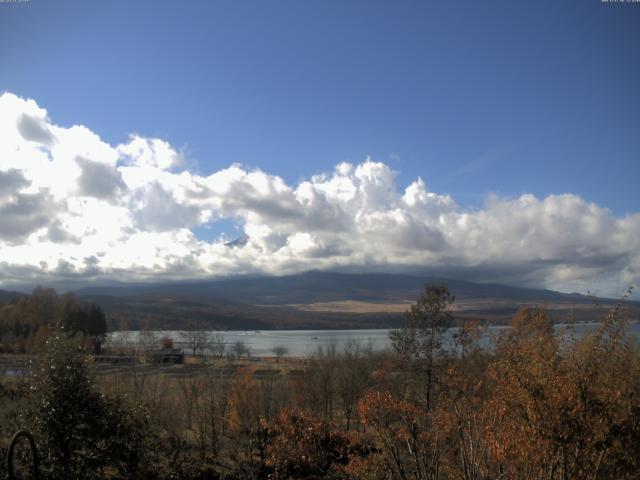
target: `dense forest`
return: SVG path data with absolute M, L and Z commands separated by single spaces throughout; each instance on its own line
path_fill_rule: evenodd
M 97 370 L 90 353 L 100 349 L 99 319 L 99 309 L 47 291 L 2 307 L 2 332 L 14 327 L 13 338 L 23 338 L 25 350 L 38 352 L 29 376 L 0 379 L 0 447 L 7 448 L 11 433 L 23 427 L 33 433 L 40 454 L 42 478 L 275 479 L 332 478 L 336 479 L 501 480 L 637 479 L 640 468 L 640 349 L 631 334 L 624 299 L 606 314 L 597 328 L 580 337 L 569 326 L 561 332 L 555 331 L 544 309 L 523 308 L 512 318 L 511 327 L 495 337 L 491 348 L 483 347 L 484 326 L 470 321 L 455 337 L 456 349 L 447 351 L 442 340 L 451 324 L 450 305 L 455 301 L 446 286 L 428 285 L 407 314 L 406 325 L 392 333 L 392 350 L 379 352 L 353 342 L 344 348 L 319 348 L 315 355 L 302 359 L 275 358 L 252 361 L 235 357 L 195 358 L 177 370 L 149 369 L 136 362 L 106 370 Z M 18 445 L 17 463 L 28 468 L 25 442 Z M 29 325 L 29 335 L 16 335 L 15 324 Z
M 0 353 L 29 353 L 38 351 L 44 344 L 52 327 L 59 325 L 67 330 L 71 336 L 81 335 L 83 343 L 89 343 L 95 353 L 99 353 L 107 332 L 107 320 L 101 308 L 95 303 L 80 302 L 73 293 L 69 292 L 59 296 L 54 289 L 37 287 L 31 295 L 20 295 L 8 302 L 0 302 Z

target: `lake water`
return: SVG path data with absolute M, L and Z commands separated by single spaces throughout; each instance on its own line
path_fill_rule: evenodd
M 253 331 L 230 331 L 210 332 L 210 334 L 221 333 L 228 347 L 237 342 L 243 342 L 250 350 L 251 356 L 272 356 L 273 347 L 280 346 L 286 348 L 288 356 L 301 357 L 312 355 L 321 347 L 326 348 L 334 344 L 339 351 L 348 342 L 358 342 L 362 347 L 370 346 L 377 351 L 390 347 L 389 329 L 368 329 L 364 330 L 275 330 Z M 109 343 L 116 345 L 126 345 L 133 346 L 140 345 L 141 339 L 139 331 L 119 331 L 109 334 Z M 183 338 L 183 331 L 157 331 L 153 332 L 158 340 L 164 336 L 172 338 L 176 347 L 186 349 L 187 345 Z M 599 324 L 595 323 L 578 323 L 571 326 L 578 337 L 597 328 Z M 493 326 L 488 328 L 484 343 L 489 346 L 493 337 L 508 327 L 504 326 Z M 632 322 L 629 327 L 630 332 L 636 339 L 640 340 L 640 323 Z M 453 335 L 458 331 L 455 327 L 448 331 L 446 342 L 451 346 Z M 559 331 L 566 329 L 568 325 L 560 324 L 554 327 Z

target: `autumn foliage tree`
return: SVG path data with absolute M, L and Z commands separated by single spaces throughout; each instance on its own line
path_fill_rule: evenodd
M 107 331 L 107 323 L 105 315 L 98 305 L 91 303 L 82 303 L 78 301 L 74 294 L 69 292 L 59 296 L 53 289 L 37 287 L 31 295 L 21 296 L 6 304 L 0 306 L 0 351 L 12 351 L 18 353 L 33 352 L 43 345 L 53 326 L 60 323 L 64 326 L 67 334 L 73 336 L 80 334 L 89 341 L 95 353 L 100 353 Z
M 489 406 L 502 420 L 500 428 L 491 432 L 493 454 L 503 476 L 515 479 L 540 478 L 565 480 L 591 478 L 637 478 L 640 440 L 640 369 L 638 350 L 626 333 L 625 322 L 615 309 L 597 330 L 578 339 L 558 337 L 543 310 L 522 309 L 514 318 L 511 329 L 498 340 L 496 359 L 489 372 L 495 384 Z
M 53 289 L 37 287 L 32 294 L 18 297 L 0 307 L 0 351 L 11 351 L 17 353 L 29 352 L 41 346 L 46 338 L 49 327 L 61 320 L 61 315 L 64 304 L 69 300 L 65 294 L 61 299 Z M 75 296 L 71 300 L 75 300 Z
M 410 401 L 398 399 L 390 392 L 370 391 L 362 399 L 359 404 L 359 414 L 362 422 L 374 431 L 376 452 L 365 462 L 356 462 L 356 466 L 352 467 L 352 472 L 360 478 L 389 478 L 395 480 L 438 480 L 440 470 L 439 428 L 434 424 L 432 415 Z
M 480 480 L 485 479 L 509 479 L 513 480 L 628 479 L 637 478 L 640 454 L 640 352 L 637 344 L 628 331 L 623 307 L 614 308 L 597 329 L 578 335 L 570 328 L 563 330 L 554 329 L 544 309 L 524 308 L 517 313 L 508 329 L 495 339 L 494 351 L 477 348 L 480 332 L 477 325 L 470 325 L 460 338 L 460 356 L 439 357 L 440 373 L 439 386 L 430 408 L 425 412 L 420 400 L 410 392 L 383 390 L 383 384 L 377 385 L 360 400 L 359 413 L 368 435 L 374 435 L 376 454 L 351 464 L 350 469 L 356 478 L 414 478 Z
M 285 408 L 269 430 L 270 439 L 266 451 L 267 455 L 265 463 L 269 470 L 269 478 L 276 480 L 325 478 L 342 479 L 350 478 L 346 468 L 354 456 L 359 457 L 365 456 L 369 453 L 370 447 L 358 441 L 357 437 L 341 432 L 330 422 L 315 419 L 311 416 L 299 410 Z
M 229 430 L 238 446 L 241 447 L 241 452 L 245 460 L 252 461 L 254 450 L 258 452 L 260 458 L 264 461 L 265 436 L 267 427 L 265 418 L 261 413 L 259 398 L 256 394 L 257 388 L 257 382 L 254 377 L 252 369 L 248 368 L 242 368 L 235 375 L 230 385 L 228 422 Z

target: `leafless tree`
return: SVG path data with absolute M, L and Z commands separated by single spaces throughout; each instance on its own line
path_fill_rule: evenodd
M 145 350 L 155 350 L 159 348 L 160 342 L 160 336 L 155 331 L 149 330 L 141 330 L 138 335 L 138 344 Z
M 271 351 L 276 357 L 277 361 L 278 361 L 284 356 L 288 354 L 288 350 L 286 347 L 279 345 L 273 347 Z
M 366 390 L 370 385 L 370 376 L 373 370 L 372 352 L 371 347 L 367 348 L 360 347 L 360 344 L 354 341 L 348 341 L 339 355 L 338 368 L 336 374 L 336 389 L 341 402 L 344 417 L 346 421 L 345 429 L 349 430 L 352 420 L 356 414 L 358 402 Z
M 207 347 L 213 356 L 220 358 L 223 357 L 227 346 L 224 336 L 221 332 L 216 332 L 209 337 L 209 341 Z
M 247 346 L 245 342 L 239 340 L 239 341 L 234 342 L 234 343 L 231 347 L 231 351 L 233 355 L 239 358 L 243 356 L 250 356 L 250 350 L 248 346 Z
M 195 330 L 191 330 L 185 331 L 180 334 L 181 339 L 187 344 L 188 348 L 192 350 L 194 357 L 198 354 L 203 352 L 209 341 L 209 333 L 205 331 L 193 329 Z
M 108 337 L 106 342 L 108 347 L 116 351 L 121 354 L 131 354 L 135 349 L 135 343 L 133 338 L 131 332 L 127 331 L 120 332 L 115 332 L 115 334 Z
M 319 390 L 320 396 L 323 406 L 323 412 L 325 420 L 333 420 L 333 411 L 334 409 L 336 372 L 338 357 L 336 341 L 331 341 L 327 346 L 319 346 L 313 357 L 311 375 L 315 376 L 316 385 Z
M 202 388 L 202 379 L 200 375 L 196 374 L 190 375 L 182 375 L 178 377 L 176 381 L 179 387 L 180 402 L 185 421 L 185 425 L 188 430 L 191 430 L 193 426 L 194 411 L 198 403 Z

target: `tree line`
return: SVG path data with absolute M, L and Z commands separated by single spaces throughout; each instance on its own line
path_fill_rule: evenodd
M 59 296 L 54 289 L 37 287 L 32 294 L 18 297 L 7 303 L 0 302 L 0 353 L 32 353 L 38 351 L 44 344 L 49 335 L 50 330 L 56 325 L 61 325 L 72 336 L 78 336 L 96 353 L 100 353 L 107 331 L 107 323 L 105 315 L 101 308 L 94 303 L 80 302 L 71 291 Z

